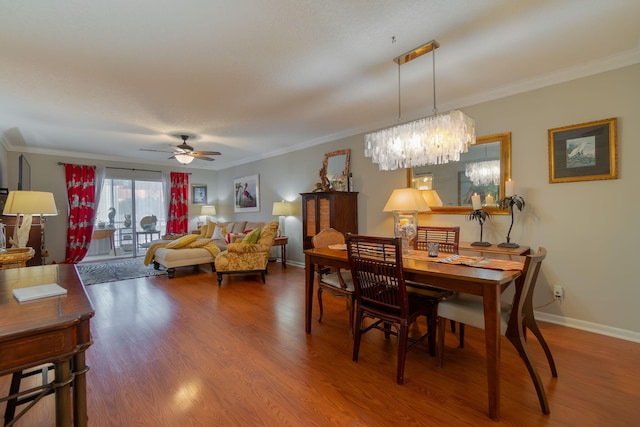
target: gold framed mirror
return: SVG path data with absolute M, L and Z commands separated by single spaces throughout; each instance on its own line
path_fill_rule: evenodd
M 431 213 L 456 214 L 467 214 L 472 211 L 471 196 L 475 193 L 481 196 L 481 202 L 484 210 L 492 214 L 508 214 L 508 210 L 502 210 L 497 207 L 497 202 L 504 196 L 505 182 L 511 178 L 511 132 L 486 136 L 478 137 L 475 144 L 469 147 L 468 152 L 461 155 L 460 161 L 439 165 L 429 165 L 407 169 L 407 186 L 423 190 L 436 190 L 429 193 L 435 194 L 439 197 L 430 203 Z
M 332 189 L 336 191 L 348 191 L 350 162 L 351 149 L 344 149 L 331 152 L 325 154 L 323 164 L 323 169 Z

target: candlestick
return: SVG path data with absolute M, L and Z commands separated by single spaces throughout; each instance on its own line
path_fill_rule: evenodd
M 515 182 L 510 179 L 506 182 L 505 183 L 505 197 L 509 197 L 515 195 L 515 191 L 514 190 L 515 186 Z
M 481 204 L 480 197 L 477 193 L 473 193 L 475 194 L 471 197 L 473 210 L 476 210 L 481 209 Z

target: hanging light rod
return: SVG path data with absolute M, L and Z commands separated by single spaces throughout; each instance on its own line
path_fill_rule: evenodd
M 431 40 L 425 44 L 412 50 L 405 53 L 393 59 L 393 61 L 399 65 L 402 65 L 408 62 L 434 50 L 440 47 L 439 43 L 435 40 Z

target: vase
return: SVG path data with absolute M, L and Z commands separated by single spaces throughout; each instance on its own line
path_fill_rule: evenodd
M 394 219 L 394 233 L 395 237 L 400 237 L 402 240 L 402 255 L 408 255 L 410 250 L 414 247 L 414 243 L 417 233 L 417 212 L 411 212 L 393 211 Z

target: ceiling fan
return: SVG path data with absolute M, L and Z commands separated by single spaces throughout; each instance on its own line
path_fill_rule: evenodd
M 188 164 L 192 162 L 194 158 L 197 159 L 209 161 L 214 161 L 215 159 L 207 156 L 216 155 L 221 155 L 221 153 L 216 151 L 194 151 L 194 148 L 186 142 L 189 138 L 189 135 L 179 135 L 183 142 L 175 147 L 174 151 L 146 149 L 140 149 L 141 151 L 164 152 L 174 154 L 168 159 L 175 159 L 182 164 Z

